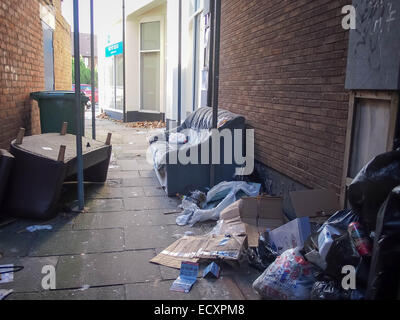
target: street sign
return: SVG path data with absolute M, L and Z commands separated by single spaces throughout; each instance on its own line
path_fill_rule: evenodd
M 119 43 L 114 44 L 106 47 L 105 52 L 106 57 L 110 57 L 118 55 L 123 54 L 123 42 L 119 42 Z

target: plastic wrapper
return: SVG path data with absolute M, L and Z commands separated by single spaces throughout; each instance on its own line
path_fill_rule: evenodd
M 379 155 L 369 162 L 359 173 L 348 188 L 348 200 L 351 205 L 360 215 L 363 221 L 370 230 L 374 230 L 375 228 L 377 214 L 383 202 L 384 202 L 391 190 L 400 184 L 400 151 L 397 150 Z
M 247 257 L 249 265 L 261 271 L 265 271 L 265 270 L 270 264 L 274 262 L 279 255 L 275 249 L 271 245 L 263 236 L 260 236 L 259 242 L 259 246 L 256 248 L 247 248 Z
M 253 284 L 253 288 L 265 299 L 282 300 L 306 300 L 310 299 L 310 295 L 313 284 L 316 280 L 315 276 L 316 270 L 311 263 L 307 262 L 300 252 L 299 248 L 295 248 L 286 251 L 273 262 Z
M 311 300 L 361 300 L 365 297 L 363 293 L 357 290 L 344 290 L 341 286 L 339 282 L 332 280 L 324 280 L 315 282 L 312 288 L 311 293 Z
M 255 184 L 238 181 L 233 181 L 231 182 L 222 182 L 210 190 L 207 194 L 205 209 L 201 209 L 191 201 L 184 199 L 180 207 L 184 210 L 181 215 L 177 217 L 176 223 L 181 226 L 189 224 L 192 226 L 198 222 L 202 222 L 210 220 L 219 220 L 220 214 L 224 209 L 244 196 L 254 197 L 258 195 L 261 187 L 259 184 Z

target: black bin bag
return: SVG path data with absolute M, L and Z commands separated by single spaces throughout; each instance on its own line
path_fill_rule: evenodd
M 400 150 L 390 152 L 379 155 L 369 162 L 359 173 L 349 187 L 348 192 L 348 199 L 351 206 L 354 209 L 359 213 L 362 221 L 367 226 L 369 230 L 375 230 L 376 219 L 379 209 L 393 188 L 400 185 Z
M 369 276 L 366 299 L 399 299 L 400 291 L 400 186 L 394 188 L 380 209 L 377 220 L 377 225 L 375 233 L 374 246 Z

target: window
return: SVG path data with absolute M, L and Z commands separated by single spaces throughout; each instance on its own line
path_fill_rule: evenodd
M 141 110 L 152 111 L 160 111 L 160 53 L 161 46 L 160 25 L 160 21 L 153 22 L 141 23 L 141 40 L 140 57 L 141 75 L 140 84 L 141 82 L 140 102 Z

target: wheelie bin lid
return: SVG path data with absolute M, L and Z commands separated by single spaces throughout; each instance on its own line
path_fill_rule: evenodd
M 46 99 L 66 99 L 71 100 L 75 99 L 75 91 L 40 91 L 38 92 L 34 92 L 30 94 L 31 98 L 37 101 L 39 100 Z M 82 91 L 81 94 L 81 98 L 83 102 L 85 102 L 89 101 L 89 99 Z

